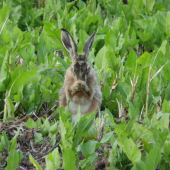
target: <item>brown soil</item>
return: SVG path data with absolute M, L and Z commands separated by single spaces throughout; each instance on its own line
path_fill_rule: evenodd
M 0 122 L 0 133 L 2 133 L 2 131 L 5 131 L 7 135 L 9 140 L 11 140 L 15 135 L 19 127 L 21 126 L 21 128 L 19 134 L 17 138 L 17 146 L 16 150 L 18 150 L 22 151 L 23 157 L 21 162 L 16 170 L 34 170 L 35 168 L 31 162 L 29 160 L 29 154 L 31 154 L 34 159 L 38 162 L 43 169 L 45 169 L 45 157 L 57 147 L 59 147 L 60 138 L 60 134 L 56 136 L 56 143 L 54 147 L 53 148 L 50 144 L 50 138 L 48 137 L 44 137 L 44 141 L 43 144 L 38 144 L 34 142 L 34 132 L 38 132 L 39 130 L 38 128 L 32 129 L 28 129 L 25 122 L 27 121 L 28 117 L 29 116 L 26 116 L 22 118 L 15 121 L 4 123 Z M 108 160 L 108 159 L 103 156 L 103 150 L 101 146 L 101 149 L 95 150 L 98 154 L 98 159 L 95 164 L 95 170 L 106 170 L 109 165 Z M 8 154 L 7 150 L 3 150 L 1 162 L 5 163 L 4 167 L 0 167 L 0 170 L 4 170 L 6 165 L 7 157 L 8 159 Z M 84 159 L 83 155 L 80 154 L 80 160 Z M 35 116 L 31 118 L 35 119 Z M 21 125 L 22 122 L 22 127 Z M 59 151 L 60 153 L 60 148 Z

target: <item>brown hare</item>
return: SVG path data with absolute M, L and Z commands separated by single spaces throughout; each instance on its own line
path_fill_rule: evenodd
M 89 53 L 90 50 L 94 40 L 95 32 L 87 39 L 84 45 L 83 50 L 83 54 L 81 55 L 77 54 L 77 46 L 72 37 L 68 31 L 64 29 L 61 29 L 61 39 L 64 46 L 66 48 L 69 53 L 71 58 L 72 58 L 72 62 L 71 66 L 67 69 L 63 86 L 60 90 L 59 93 L 59 104 L 64 107 L 69 103 L 68 107 L 72 114 L 72 122 L 75 123 L 78 107 L 80 104 L 81 112 L 81 116 L 83 116 L 88 113 L 91 113 L 100 109 L 101 102 L 102 98 L 102 94 L 98 84 L 98 80 L 97 75 L 93 67 L 90 66 L 87 61 Z

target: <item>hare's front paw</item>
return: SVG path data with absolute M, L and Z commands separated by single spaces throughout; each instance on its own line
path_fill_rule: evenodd
M 81 80 L 77 81 L 72 85 L 70 89 L 71 89 L 73 95 L 75 92 L 81 91 L 80 92 L 82 91 L 89 92 L 89 89 L 87 85 L 84 81 L 79 81 Z

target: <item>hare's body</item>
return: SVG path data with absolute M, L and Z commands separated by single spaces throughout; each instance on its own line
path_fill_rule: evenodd
M 65 107 L 68 103 L 69 100 L 69 110 L 71 111 L 73 118 L 73 122 L 75 122 L 76 117 L 79 104 L 81 109 L 81 114 L 82 116 L 88 113 L 91 113 L 98 110 L 100 108 L 102 95 L 99 87 L 96 73 L 93 67 L 90 66 L 87 62 L 87 57 L 89 49 L 89 43 L 92 43 L 93 39 L 89 42 L 88 43 L 88 39 L 83 47 L 88 48 L 86 52 L 83 48 L 83 51 L 85 51 L 83 55 L 78 55 L 77 52 L 77 47 L 74 42 L 71 36 L 66 30 L 62 29 L 62 40 L 64 45 L 69 52 L 73 60 L 73 62 L 71 66 L 67 69 L 66 73 L 63 87 L 60 89 L 59 96 L 59 100 L 60 106 L 61 106 Z

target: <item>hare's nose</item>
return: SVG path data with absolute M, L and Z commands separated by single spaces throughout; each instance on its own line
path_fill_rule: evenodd
M 78 61 L 78 64 L 81 65 L 85 62 L 83 61 Z

